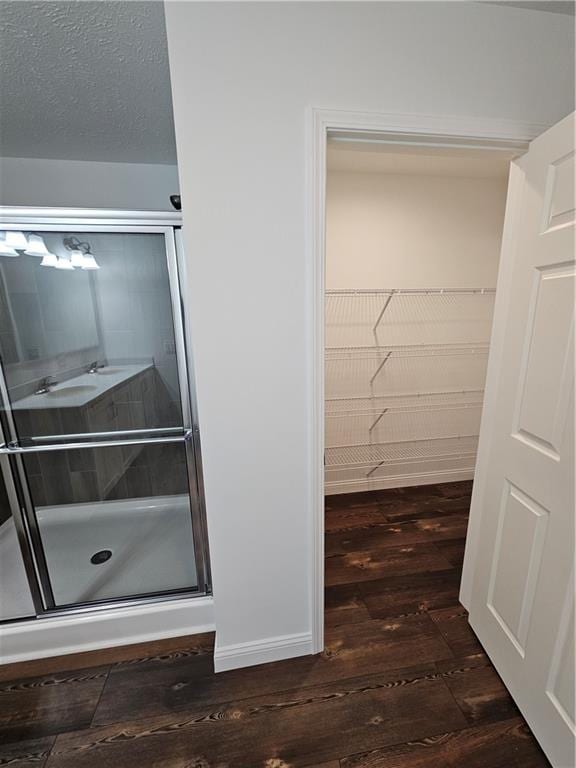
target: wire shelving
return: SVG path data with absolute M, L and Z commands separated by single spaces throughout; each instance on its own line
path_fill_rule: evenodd
M 481 413 L 495 291 L 488 289 L 383 289 L 379 290 L 331 290 L 326 293 L 326 481 L 359 478 L 376 479 L 396 470 L 415 466 L 429 470 L 447 465 L 470 469 L 474 464 Z

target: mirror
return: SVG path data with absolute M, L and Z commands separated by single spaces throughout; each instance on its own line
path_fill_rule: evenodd
M 82 269 L 66 270 L 42 266 L 42 257 L 21 252 L 17 257 L 0 255 L 0 347 L 5 366 L 59 356 L 99 345 L 93 291 L 91 285 L 91 273 Z M 70 254 L 64 245 L 62 234 L 41 232 L 41 236 L 49 252 L 59 257 L 68 258 Z

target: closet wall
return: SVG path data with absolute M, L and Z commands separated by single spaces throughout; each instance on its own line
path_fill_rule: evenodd
M 415 150 L 402 153 L 383 148 L 376 152 L 334 143 L 329 150 L 327 190 L 326 307 L 326 493 L 339 493 L 472 478 L 480 421 L 507 186 L 507 158 L 460 150 L 428 154 Z

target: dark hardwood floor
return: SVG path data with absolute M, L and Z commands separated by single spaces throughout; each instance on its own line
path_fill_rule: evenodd
M 212 664 L 213 636 L 197 636 L 0 667 L 0 765 L 15 768 L 428 768 L 545 768 L 549 765 L 467 623 L 466 613 L 457 601 L 471 484 L 456 483 L 328 498 L 326 516 L 326 648 L 324 654 L 214 675 Z

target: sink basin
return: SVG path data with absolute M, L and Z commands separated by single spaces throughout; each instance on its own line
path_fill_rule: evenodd
M 107 367 L 98 369 L 97 374 L 98 375 L 108 375 L 121 373 L 124 369 L 120 367 L 114 367 L 110 366 L 112 367 Z
M 47 397 L 54 398 L 58 398 L 71 397 L 71 396 L 87 394 L 98 389 L 96 386 L 90 385 L 73 385 L 69 386 L 64 386 L 54 389 L 47 393 L 45 393 Z

